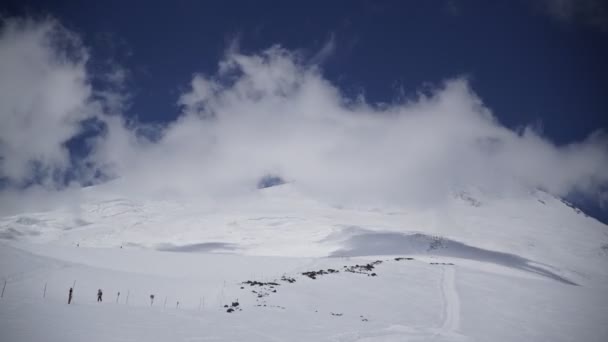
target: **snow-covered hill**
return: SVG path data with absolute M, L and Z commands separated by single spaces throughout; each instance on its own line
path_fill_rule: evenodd
M 102 186 L 83 189 L 79 205 L 45 212 L 24 213 L 0 219 L 0 276 L 7 281 L 4 296 L 0 301 L 0 332 L 6 341 L 151 340 L 362 341 L 446 340 L 511 341 L 518 339 L 532 341 L 604 341 L 608 334 L 608 227 L 547 193 L 536 191 L 524 196 L 489 196 L 478 190 L 456 192 L 434 208 L 367 208 L 329 205 L 303 196 L 291 183 L 251 192 L 250 197 L 213 202 L 189 199 L 159 200 L 118 197 Z M 67 306 L 67 290 L 75 283 L 75 304 Z M 103 288 L 106 301 L 95 304 L 96 289 Z M 155 293 L 155 302 L 151 306 L 149 295 Z M 225 312 L 235 302 L 234 312 Z

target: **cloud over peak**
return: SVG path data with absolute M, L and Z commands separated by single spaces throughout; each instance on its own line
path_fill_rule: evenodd
M 157 127 L 148 127 L 135 123 L 128 124 L 123 116 L 101 112 L 103 105 L 92 100 L 95 89 L 87 82 L 86 59 L 73 58 L 58 64 L 55 60 L 62 46 L 45 41 L 43 24 L 4 29 L 0 41 L 0 53 L 8 57 L 14 67 L 2 69 L 0 80 L 2 103 L 0 113 L 3 123 L 0 139 L 0 176 L 17 182 L 30 172 L 31 161 L 60 170 L 87 167 L 80 181 L 89 182 L 101 174 L 117 179 L 124 194 L 185 194 L 210 197 L 239 196 L 255 191 L 261 179 L 269 174 L 291 183 L 305 194 L 334 203 L 432 204 L 450 192 L 469 187 L 481 188 L 490 193 L 510 193 L 518 189 L 542 188 L 557 195 L 565 195 L 574 191 L 596 196 L 608 182 L 608 140 L 603 133 L 592 134 L 588 139 L 565 146 L 557 146 L 530 128 L 514 131 L 502 125 L 469 86 L 466 78 L 454 78 L 415 94 L 407 100 L 381 106 L 366 102 L 363 97 L 349 98 L 324 77 L 319 67 L 294 52 L 275 46 L 256 54 L 246 55 L 232 49 L 218 65 L 217 72 L 211 75 L 195 73 L 188 89 L 176 99 L 182 111 L 176 120 Z M 91 151 L 82 163 L 69 164 L 63 143 L 78 132 L 79 123 L 92 115 L 106 127 L 91 143 Z M 23 79 L 22 96 L 14 96 L 7 90 L 13 81 Z M 20 49 L 20 43 L 29 46 L 27 50 Z

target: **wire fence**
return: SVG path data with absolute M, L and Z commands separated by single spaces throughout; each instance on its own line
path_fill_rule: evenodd
M 76 290 L 77 280 L 73 280 L 70 288 L 54 286 L 48 281 L 40 282 L 39 295 L 35 295 L 30 291 L 17 294 L 15 292 L 11 293 L 11 285 L 19 286 L 20 280 L 12 282 L 5 278 L 1 282 L 0 300 L 13 297 L 24 298 L 40 298 L 43 300 L 56 300 L 62 296 L 59 292 L 60 287 L 62 292 L 64 291 L 66 304 L 75 304 L 77 299 L 83 297 L 77 295 L 78 291 Z M 144 306 L 141 299 L 142 292 L 132 291 L 129 287 L 126 291 L 126 296 L 122 295 L 121 291 L 117 291 L 115 299 L 109 301 L 117 305 L 130 305 L 130 298 L 137 296 L 139 300 L 136 306 Z M 166 310 L 169 298 L 174 298 L 175 302 L 175 309 L 185 309 L 184 304 L 187 304 L 175 294 L 160 294 L 161 298 L 164 297 L 162 308 Z M 194 301 L 189 297 L 187 307 L 192 308 L 197 311 L 203 311 L 207 308 L 205 295 L 198 296 L 198 302 Z M 227 303 L 225 291 L 228 282 L 224 281 L 219 289 L 216 296 L 217 300 L 217 305 L 220 309 Z M 145 295 L 149 300 L 149 306 L 154 308 L 154 300 L 159 297 L 159 293 L 150 293 Z M 102 297 L 97 300 L 103 302 L 103 290 L 100 296 Z

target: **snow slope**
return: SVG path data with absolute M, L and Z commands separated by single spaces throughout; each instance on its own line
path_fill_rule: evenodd
M 0 218 L 0 280 L 6 280 L 5 294 L 0 301 L 0 336 L 2 341 L 136 341 L 464 341 L 605 341 L 608 334 L 608 227 L 544 192 L 534 192 L 523 198 L 494 198 L 477 191 L 461 192 L 449 198 L 440 209 L 400 208 L 359 208 L 332 206 L 303 197 L 290 184 L 262 190 L 245 199 L 220 203 L 117 198 L 102 188 L 85 189 L 79 207 Z M 67 306 L 67 289 L 75 284 L 74 304 Z M 95 303 L 97 288 L 104 289 L 104 303 Z M 239 301 L 235 312 L 227 313 L 224 306 Z M 249 285 L 244 281 L 274 282 L 278 285 Z M 302 273 L 322 270 L 327 273 L 309 277 Z M 155 293 L 155 302 L 151 306 L 149 295 Z

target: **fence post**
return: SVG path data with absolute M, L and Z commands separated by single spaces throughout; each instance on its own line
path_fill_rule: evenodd
M 75 288 L 76 280 L 74 280 L 73 283 L 72 287 L 72 291 L 75 292 Z M 72 298 L 72 301 L 74 301 L 74 298 Z
M 47 282 L 45 282 L 43 294 L 43 298 L 45 298 L 47 286 Z
M 4 298 L 3 297 L 5 291 L 5 289 L 7 282 L 5 278 L 4 283 L 1 294 L 0 293 L 0 298 Z
M 163 308 L 165 309 L 166 308 L 167 298 L 166 296 L 165 298 Z

